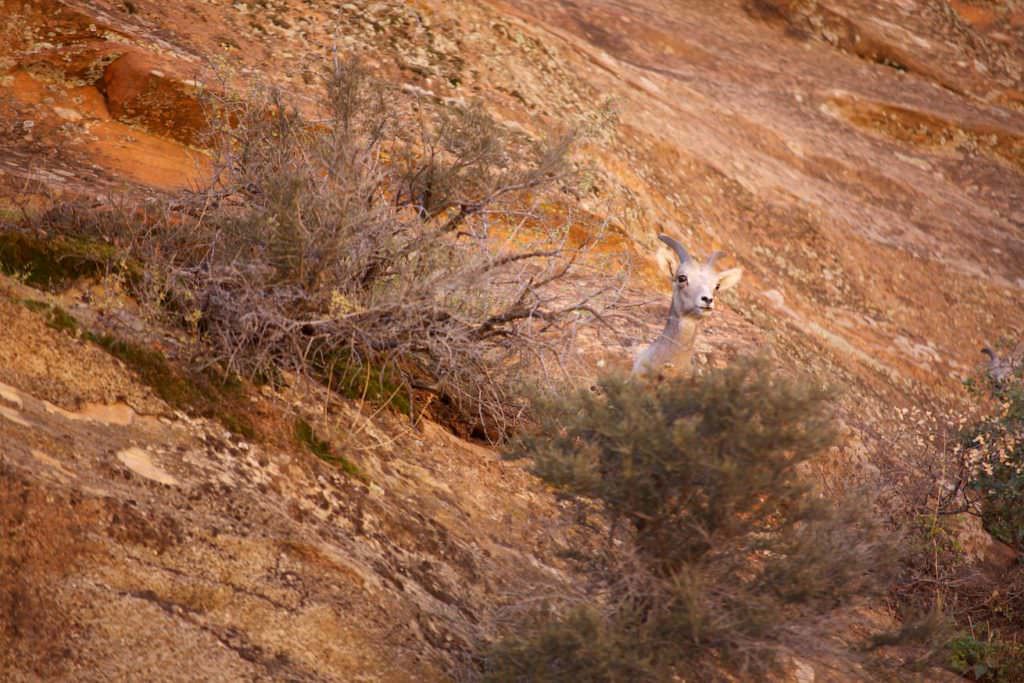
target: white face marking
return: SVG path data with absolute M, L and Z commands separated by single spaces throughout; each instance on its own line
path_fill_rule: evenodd
M 720 290 L 726 290 L 736 285 L 742 276 L 742 268 L 735 268 L 719 273 L 715 270 L 714 263 L 723 253 L 719 251 L 714 252 L 707 261 L 702 263 L 691 258 L 685 247 L 673 238 L 661 233 L 658 238 L 671 248 L 681 260 L 673 275 L 673 288 L 672 313 L 677 316 L 691 316 L 698 317 L 713 309 L 716 294 Z
M 678 314 L 698 317 L 713 309 L 715 296 L 718 290 L 719 276 L 714 267 L 698 263 L 688 259 L 677 267 L 673 284 L 673 308 Z

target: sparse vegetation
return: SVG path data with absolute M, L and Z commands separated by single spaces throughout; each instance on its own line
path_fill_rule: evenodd
M 77 321 L 65 309 L 55 305 L 50 308 L 48 319 L 48 325 L 58 331 L 74 334 L 78 327 Z
M 323 365 L 318 365 L 313 368 L 316 374 L 327 387 L 347 398 L 359 400 L 367 400 L 380 404 L 388 404 L 397 412 L 414 417 L 412 413 L 413 407 L 408 388 L 403 386 L 400 373 L 383 366 L 378 366 L 366 361 L 354 362 L 348 353 L 341 353 L 333 359 L 327 359 Z
M 569 494 L 602 500 L 611 516 L 612 528 L 636 550 L 608 561 L 599 600 L 542 614 L 520 632 L 501 641 L 491 652 L 487 666 L 492 680 L 577 680 L 582 671 L 594 681 L 669 680 L 675 673 L 707 680 L 723 677 L 723 671 L 759 677 L 780 664 L 780 652 L 793 647 L 807 656 L 810 647 L 799 634 L 854 600 L 885 589 L 896 564 L 895 542 L 882 535 L 861 500 L 856 506 L 820 498 L 800 474 L 799 466 L 836 440 L 828 405 L 828 392 L 809 381 L 793 380 L 772 371 L 765 360 L 747 360 L 698 378 L 668 380 L 653 386 L 610 377 L 601 382 L 599 395 L 583 391 L 570 400 L 551 402 L 539 409 L 540 425 L 513 452 L 533 459 L 534 471 Z M 608 647 L 575 647 L 597 633 Z
M 296 438 L 299 442 L 310 450 L 313 454 L 322 459 L 326 459 L 330 457 L 330 445 L 318 437 L 310 424 L 304 419 L 300 418 L 296 420 L 294 429 Z
M 621 281 L 603 275 L 592 289 L 579 292 L 580 252 L 568 249 L 568 224 L 548 225 L 540 206 L 542 194 L 572 176 L 567 154 L 576 136 L 567 132 L 537 142 L 499 126 L 480 106 L 446 107 L 402 97 L 376 82 L 356 62 L 337 60 L 327 80 L 322 119 L 305 119 L 282 92 L 256 93 L 248 99 L 210 97 L 212 141 L 217 153 L 217 177 L 206 191 L 177 198 L 167 206 L 120 209 L 85 220 L 71 211 L 61 216 L 64 228 L 80 238 L 117 245 L 146 267 L 133 289 L 156 317 L 192 331 L 206 364 L 215 363 L 244 376 L 273 376 L 283 370 L 309 375 L 345 392 L 398 403 L 404 412 L 415 414 L 414 400 L 430 395 L 477 435 L 498 439 L 518 420 L 523 408 L 514 388 L 528 368 L 543 364 L 549 378 L 567 360 L 564 350 L 578 327 L 599 321 Z
M 73 336 L 77 335 L 79 330 L 79 326 L 75 318 L 65 310 L 59 306 L 49 304 L 45 302 L 31 299 L 25 299 L 20 303 L 30 310 L 45 315 L 47 321 L 47 325 L 55 330 L 67 333 Z
M 486 681 L 528 681 L 542 683 L 577 681 L 599 682 L 606 681 L 643 681 L 655 679 L 658 673 L 648 651 L 637 652 L 638 641 L 642 638 L 635 620 L 620 622 L 593 605 L 574 606 L 562 617 L 542 613 L 531 615 L 517 626 L 521 634 L 500 640 L 488 653 Z
M 1018 355 L 1002 347 L 1002 360 L 979 369 L 966 383 L 975 401 L 968 414 L 918 457 L 906 463 L 906 471 L 900 474 L 909 525 L 907 563 L 895 594 L 906 611 L 931 611 L 942 612 L 949 626 L 930 635 L 932 648 L 925 657 L 975 681 L 1017 681 L 1024 676 L 1024 649 L 1020 644 L 1024 631 L 1024 565 L 1007 563 L 1005 551 L 993 560 L 984 549 L 988 543 L 972 520 L 980 520 L 983 530 L 1020 552 L 1024 547 L 1024 474 L 1024 371 Z M 951 629 L 960 633 L 952 638 L 947 633 Z
M 21 303 L 27 308 L 44 316 L 49 327 L 98 346 L 120 360 L 135 373 L 141 382 L 150 388 L 171 407 L 193 415 L 215 418 L 229 430 L 248 439 L 258 437 L 251 418 L 247 414 L 248 395 L 242 383 L 237 377 L 220 375 L 215 369 L 186 371 L 171 364 L 160 350 L 145 347 L 109 334 L 96 334 L 83 328 L 74 317 L 60 306 L 37 300 L 25 299 Z

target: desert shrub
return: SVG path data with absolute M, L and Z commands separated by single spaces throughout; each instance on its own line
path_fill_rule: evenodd
M 762 360 L 748 360 L 694 380 L 674 380 L 650 386 L 614 376 L 600 381 L 600 393 L 581 392 L 575 401 L 545 405 L 540 412 L 543 427 L 523 440 L 518 453 L 532 457 L 534 471 L 543 478 L 574 493 L 604 501 L 614 516 L 634 524 L 640 548 L 660 563 L 684 562 L 706 554 L 717 536 L 747 537 L 779 527 L 784 509 L 787 524 L 794 525 L 816 514 L 822 503 L 809 494 L 795 467 L 831 444 L 836 434 L 826 407 L 827 392 L 812 383 L 797 383 L 773 375 Z
M 1011 344 L 1003 344 L 993 362 L 980 365 L 966 381 L 971 400 L 956 408 L 957 413 L 936 415 L 934 421 L 915 419 L 918 425 L 931 429 L 933 435 L 917 454 L 902 452 L 904 471 L 895 474 L 902 506 L 892 512 L 904 518 L 908 533 L 904 567 L 892 594 L 901 611 L 919 613 L 930 610 L 942 614 L 947 626 L 932 634 L 929 651 L 921 656 L 974 680 L 1020 680 L 1024 654 L 1019 644 L 1024 633 L 1024 566 L 1007 562 L 1006 553 L 982 551 L 988 542 L 980 538 L 972 516 L 981 520 L 981 526 L 993 536 L 1020 551 L 1024 546 L 1024 475 L 1024 400 L 1020 351 L 1010 351 Z M 949 630 L 961 632 L 951 638 Z
M 1024 548 L 1024 361 L 1020 346 L 1008 342 L 1000 345 L 990 362 L 968 379 L 967 385 L 976 400 L 977 417 L 960 429 L 958 446 L 954 449 L 957 476 L 951 489 L 956 493 L 955 509 L 980 516 L 984 528 L 994 537 L 1021 552 Z M 964 567 L 957 577 L 967 577 L 945 587 L 960 627 L 971 631 L 950 641 L 947 648 L 950 668 L 974 681 L 1012 681 L 1024 679 L 1024 645 L 1020 645 L 1024 630 L 1024 569 L 1018 564 L 994 576 Z
M 970 385 L 980 399 L 988 401 L 993 409 L 986 417 L 966 427 L 961 434 L 961 451 L 964 463 L 966 490 L 976 509 L 980 512 L 985 528 L 1002 541 L 1024 552 L 1024 361 L 1005 351 L 1001 362 L 1006 365 L 1002 376 L 995 378 L 986 373 L 973 378 Z
M 134 289 L 149 303 L 151 311 L 193 331 L 205 351 L 205 360 L 243 375 L 273 376 L 283 370 L 310 374 L 349 391 L 371 367 L 379 393 L 394 398 L 397 385 L 408 399 L 422 392 L 445 405 L 480 434 L 499 436 L 517 419 L 522 407 L 512 390 L 526 363 L 559 363 L 574 329 L 600 318 L 603 299 L 617 284 L 606 277 L 593 289 L 577 292 L 578 252 L 567 250 L 568 224 L 544 225 L 531 204 L 572 175 L 567 155 L 575 136 L 567 132 L 538 141 L 508 132 L 477 106 L 447 106 L 400 97 L 353 62 L 337 60 L 329 72 L 318 118 L 303 115 L 285 93 L 272 88 L 243 98 L 210 96 L 211 141 L 216 153 L 216 178 L 210 187 L 159 206 L 138 207 L 119 219 L 81 224 L 146 264 L 145 278 Z M 341 358 L 346 368 L 333 376 Z
M 535 681 L 539 683 L 559 681 L 649 681 L 656 673 L 647 653 L 636 649 L 638 619 L 617 623 L 615 616 L 603 613 L 593 606 L 581 605 L 572 609 L 561 619 L 535 615 L 528 621 L 518 625 L 524 636 L 507 638 L 498 642 L 488 653 L 487 679 L 494 681 Z
M 593 659 L 589 650 L 573 649 L 573 658 L 583 658 L 605 672 L 591 680 L 666 680 L 678 672 L 711 680 L 726 670 L 761 675 L 778 663 L 780 649 L 791 646 L 807 651 L 800 634 L 855 598 L 873 594 L 887 586 L 896 556 L 894 546 L 869 519 L 869 506 L 825 500 L 814 493 L 798 468 L 836 439 L 826 391 L 811 381 L 792 379 L 772 371 L 764 359 L 746 359 L 698 377 L 648 384 L 616 378 L 603 379 L 599 392 L 580 392 L 570 399 L 549 402 L 540 409 L 537 429 L 518 443 L 512 454 L 532 458 L 534 472 L 567 493 L 603 501 L 615 527 L 623 527 L 635 553 L 611 562 L 601 600 L 590 607 L 602 614 L 602 627 L 626 645 L 602 650 L 600 657 L 616 656 L 615 666 Z M 562 618 L 556 612 L 545 621 L 499 643 L 489 664 L 494 680 L 531 680 L 532 672 L 550 672 L 546 680 L 574 680 L 559 673 L 567 664 L 551 643 L 555 636 L 569 642 L 594 620 L 580 621 L 576 611 Z M 648 672 L 641 676 L 619 675 L 617 668 Z
M 974 634 L 960 634 L 949 643 L 949 668 L 973 681 L 983 681 L 997 683 L 1007 683 L 1024 680 L 1024 645 L 1001 640 L 992 632 L 988 632 L 986 639 L 978 639 Z

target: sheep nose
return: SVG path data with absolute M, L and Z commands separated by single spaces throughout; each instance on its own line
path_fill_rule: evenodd
M 701 298 L 704 303 L 709 306 L 713 303 L 713 298 L 708 296 L 702 296 Z

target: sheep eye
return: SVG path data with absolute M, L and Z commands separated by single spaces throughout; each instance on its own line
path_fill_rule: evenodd
M 718 291 L 720 287 L 720 284 L 716 284 L 715 291 Z
M 676 281 L 680 284 L 685 284 L 689 281 L 686 275 L 678 275 L 676 279 Z

